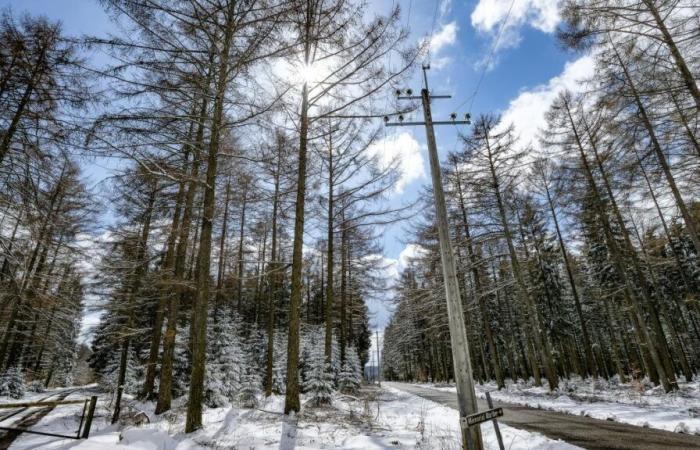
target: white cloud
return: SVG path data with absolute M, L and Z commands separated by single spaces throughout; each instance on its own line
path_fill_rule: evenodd
M 520 30 L 522 26 L 527 25 L 546 33 L 553 33 L 560 21 L 559 11 L 561 0 L 480 0 L 470 17 L 472 26 L 479 32 L 489 34 L 495 39 L 505 21 L 505 26 L 497 43 L 496 50 L 515 47 L 520 43 Z
M 593 75 L 594 71 L 594 58 L 587 55 L 566 64 L 561 74 L 551 79 L 546 83 L 522 92 L 510 102 L 508 108 L 501 115 L 501 125 L 506 126 L 513 124 L 523 146 L 535 142 L 540 128 L 545 126 L 545 114 L 559 93 L 566 89 L 574 92 L 582 90 L 582 80 Z
M 420 149 L 420 145 L 410 133 L 406 132 L 385 137 L 374 144 L 368 149 L 369 154 L 378 156 L 380 166 L 384 168 L 388 167 L 396 162 L 400 175 L 395 187 L 395 193 L 399 194 L 403 193 L 405 187 L 414 180 L 424 178 L 426 175 L 423 158 Z
M 407 268 L 409 264 L 411 259 L 419 257 L 426 253 L 426 249 L 421 246 L 417 244 L 408 244 L 404 248 L 399 255 L 398 262 L 400 270 L 402 271 Z
M 456 39 L 458 28 L 457 24 L 454 21 L 444 25 L 438 32 L 433 34 L 430 41 L 430 49 L 432 53 L 436 53 L 440 52 L 443 48 L 447 46 L 452 45 L 456 42 Z
M 445 17 L 452 12 L 452 0 L 443 0 L 440 4 L 440 10 L 439 8 L 440 17 L 441 19 Z
M 438 70 L 448 65 L 452 60 L 449 56 L 441 56 L 440 53 L 447 47 L 454 45 L 457 41 L 457 33 L 459 29 L 455 20 L 442 26 L 440 30 L 430 36 L 429 48 L 431 59 L 431 65 L 433 69 Z
M 497 30 L 502 22 L 508 17 L 507 27 L 521 26 L 526 24 L 546 33 L 553 33 L 560 20 L 559 7 L 561 0 L 480 0 L 471 15 L 471 23 L 478 30 L 484 32 L 491 32 Z
M 377 254 L 368 257 L 373 258 L 378 260 L 378 272 L 373 275 L 382 278 L 388 282 L 386 286 L 389 290 L 381 292 L 376 295 L 367 298 L 366 302 L 370 315 L 370 327 L 379 329 L 381 333 L 388 323 L 393 313 L 394 309 L 392 302 L 395 284 L 399 280 L 401 272 L 406 269 L 409 263 L 410 259 L 421 256 L 427 251 L 421 246 L 416 244 L 407 244 L 396 259 Z

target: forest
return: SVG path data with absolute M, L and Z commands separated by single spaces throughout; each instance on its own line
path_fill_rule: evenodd
M 205 410 L 235 403 L 252 409 L 268 396 L 284 397 L 284 415 L 331 403 L 337 394 L 358 395 L 368 362 L 376 322 L 367 304 L 386 302 L 393 313 L 383 332 L 379 368 L 383 380 L 410 382 L 451 382 L 454 370 L 432 189 L 425 185 L 417 201 L 397 202 L 392 197 L 402 173 L 401 157 L 381 153 L 386 121 L 413 113 L 417 106 L 398 102 L 393 93 L 411 83 L 430 50 L 430 42 L 411 40 L 400 1 L 385 16 L 368 14 L 365 2 L 350 0 L 99 0 L 117 32 L 101 35 L 69 35 L 54 19 L 3 9 L 0 23 L 0 395 L 21 398 L 24 392 L 93 383 L 110 396 L 109 421 L 116 424 L 135 400 L 152 403 L 156 415 L 183 409 L 186 434 L 203 428 Z M 569 0 L 562 3 L 556 41 L 567 53 L 588 55 L 595 60 L 595 76 L 556 94 L 533 143 L 527 141 L 495 111 L 472 111 L 472 125 L 458 129 L 458 146 L 441 150 L 443 180 L 474 376 L 479 383 L 524 380 L 556 392 L 570 379 L 645 380 L 669 393 L 700 374 L 700 33 L 698 5 L 686 0 Z M 413 254 L 394 280 L 382 249 L 386 227 L 400 226 Z M 96 319 L 86 340 L 82 323 L 88 316 Z M 97 184 L 88 180 L 92 172 L 109 173 Z

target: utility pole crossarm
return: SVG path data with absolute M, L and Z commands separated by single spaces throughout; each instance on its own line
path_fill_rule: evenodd
M 397 98 L 400 100 L 422 100 L 422 96 L 403 96 L 399 95 Z M 453 97 L 450 95 L 429 95 L 430 100 L 431 99 L 449 99 Z
M 397 123 L 387 123 L 384 125 L 388 127 L 407 126 L 425 126 L 428 124 L 425 122 L 401 122 Z M 468 119 L 463 121 L 441 121 L 433 122 L 432 125 L 468 125 L 472 123 Z

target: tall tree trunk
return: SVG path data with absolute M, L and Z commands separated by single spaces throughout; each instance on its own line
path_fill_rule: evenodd
M 308 82 L 303 83 L 301 95 L 301 100 L 297 184 L 297 189 L 295 203 L 295 216 L 292 258 L 291 288 L 289 310 L 289 326 L 287 360 L 287 371 L 284 413 L 296 412 L 300 411 L 299 386 L 299 346 L 300 310 L 302 294 L 303 243 L 307 169 L 307 151 L 309 127 L 309 91 Z M 311 49 L 314 44 L 311 34 L 313 25 L 316 19 L 312 5 L 307 3 L 305 10 L 303 45 L 304 45 L 304 64 L 308 67 L 312 61 Z
M 687 231 L 695 247 L 697 253 L 700 254 L 700 233 L 694 220 L 688 209 L 684 200 L 681 195 L 676 183 L 665 155 L 657 138 L 656 133 L 639 94 L 624 62 L 614 46 L 613 46 L 616 56 L 625 76 L 628 85 L 634 98 L 636 106 L 643 124 L 647 132 L 657 159 L 665 176 L 677 205 L 683 217 Z M 700 95 L 697 99 L 699 109 L 700 107 Z
M 218 312 L 223 300 L 223 284 L 225 273 L 225 264 L 226 260 L 225 255 L 225 249 L 228 227 L 229 205 L 230 199 L 231 181 L 229 177 L 226 187 L 224 205 L 224 212 L 219 245 L 219 252 L 216 290 L 215 299 L 215 311 Z
M 286 388 L 284 414 L 300 411 L 299 388 L 299 342 L 300 312 L 302 289 L 304 215 L 306 191 L 307 142 L 309 126 L 308 107 L 308 86 L 305 82 L 302 88 L 301 121 L 300 126 L 300 140 L 298 160 L 297 188 L 295 208 L 295 219 L 293 245 L 292 262 L 291 289 L 289 311 L 289 323 Z M 305 63 L 309 63 L 310 42 L 307 41 Z M 307 35 L 309 25 L 307 17 Z
M 155 383 L 157 364 L 161 343 L 165 309 L 167 302 L 167 295 L 160 295 L 154 313 L 154 321 L 149 350 L 149 355 L 146 367 L 146 375 L 144 384 L 140 397 L 149 399 L 153 396 L 153 392 Z M 175 246 L 180 225 L 180 218 L 182 211 L 182 205 L 184 198 L 185 185 L 182 180 L 179 184 L 172 221 L 166 247 L 166 252 L 162 266 L 162 271 L 169 277 L 171 273 L 174 262 L 175 250 Z M 187 164 L 189 150 L 186 148 L 184 157 L 185 171 Z M 193 130 L 191 125 L 187 138 L 189 142 Z
M 558 219 L 549 187 L 545 181 L 544 185 L 549 209 L 554 223 L 560 250 L 564 261 L 568 279 L 573 297 L 577 315 L 580 323 L 586 359 L 586 371 L 595 376 L 599 375 L 598 369 L 596 365 L 587 325 L 583 313 L 580 299 L 573 274 L 571 263 L 565 243 L 564 243 Z
M 208 105 L 206 91 L 202 97 L 197 129 L 193 151 L 193 160 L 185 195 L 182 220 L 178 231 L 177 244 L 173 263 L 174 267 L 172 281 L 176 286 L 175 292 L 167 292 L 167 322 L 166 331 L 163 337 L 163 347 L 158 394 L 155 413 L 160 414 L 171 409 L 172 393 L 172 374 L 174 362 L 174 352 L 176 343 L 177 325 L 180 304 L 184 302 L 189 292 L 186 292 L 184 287 L 186 275 L 187 252 L 190 232 L 193 220 L 193 207 L 199 180 L 199 172 L 201 161 L 201 152 L 203 145 L 204 130 Z M 207 90 L 211 81 L 211 70 L 210 69 L 204 85 Z
M 675 348 L 674 349 L 680 363 L 683 373 L 687 381 L 692 381 L 692 372 L 683 345 L 679 336 L 674 322 L 670 320 L 665 296 L 660 293 L 658 298 L 653 306 L 655 310 L 651 314 L 657 315 L 657 305 L 661 315 L 666 323 L 670 333 Z M 633 219 L 631 221 L 632 228 L 638 241 L 647 270 L 650 275 L 653 286 L 660 286 L 659 280 L 655 278 L 654 271 L 643 241 L 638 229 Z M 671 367 L 673 371 L 673 359 L 671 354 L 670 347 L 665 341 L 669 357 L 669 363 Z M 662 333 L 664 333 L 657 316 L 658 327 Z
M 215 210 L 216 178 L 220 137 L 224 122 L 223 113 L 226 89 L 228 84 L 230 51 L 235 29 L 234 13 L 237 1 L 230 1 L 225 15 L 226 19 L 222 49 L 218 56 L 218 69 L 207 161 L 202 217 L 195 283 L 197 285 L 192 314 L 192 362 L 185 433 L 190 433 L 202 427 L 202 410 L 206 357 L 206 343 L 207 315 L 210 286 L 210 271 L 213 221 Z
M 569 103 L 565 100 L 564 105 L 577 146 L 586 178 L 594 197 L 593 202 L 598 216 L 601 221 L 607 246 L 617 274 L 625 286 L 624 294 L 626 302 L 632 306 L 633 321 L 636 325 L 636 330 L 643 338 L 643 342 L 648 343 L 647 348 L 654 367 L 659 373 L 660 381 L 667 392 L 673 389 L 667 377 L 660 357 L 657 351 L 650 333 L 643 321 L 644 313 L 633 287 L 625 270 L 626 265 L 622 262 L 619 248 L 613 236 L 611 226 L 606 212 L 602 205 L 602 197 L 595 181 L 575 122 L 571 114 Z
M 24 114 L 27 107 L 37 85 L 41 80 L 46 68 L 45 65 L 46 54 L 48 50 L 48 43 L 43 43 L 38 57 L 16 110 L 15 111 L 8 127 L 4 133 L 0 142 L 0 165 L 8 153 L 13 138 L 18 128 L 19 122 Z
M 140 291 L 143 278 L 147 270 L 147 251 L 153 210 L 158 189 L 157 182 L 155 182 L 154 187 L 149 196 L 148 204 L 145 210 L 141 234 L 137 244 L 134 273 L 132 282 L 129 291 L 126 295 L 127 321 L 121 344 L 121 352 L 114 412 L 112 418 L 112 424 L 114 424 L 119 420 L 121 409 L 121 402 L 124 386 L 128 362 L 135 309 L 135 300 Z
M 663 40 L 670 52 L 683 82 L 696 103 L 697 110 L 700 111 L 700 90 L 695 82 L 695 78 L 678 48 L 664 21 L 656 7 L 654 0 L 642 0 L 642 1 L 651 14 L 663 38 Z
M 687 117 L 677 99 L 676 95 L 672 93 L 671 98 L 673 102 L 682 124 L 690 142 L 695 150 L 698 156 L 700 157 L 700 143 L 695 135 L 695 132 L 692 130 Z
M 39 275 L 41 270 L 40 255 L 45 246 L 48 239 L 52 232 L 54 225 L 53 221 L 55 216 L 61 208 L 64 200 L 63 180 L 66 168 L 65 164 L 49 200 L 47 210 L 39 228 L 39 233 L 21 282 L 16 286 L 14 294 L 15 300 L 8 320 L 0 349 L 0 368 L 8 368 L 15 364 L 18 356 L 19 343 L 23 325 L 19 319 L 24 312 L 26 305 L 26 298 L 25 291 L 29 286 L 31 281 Z M 3 365 L 6 357 L 8 361 Z
M 244 244 L 245 228 L 248 188 L 248 181 L 246 177 L 243 187 L 243 196 L 241 206 L 241 212 L 239 234 L 238 259 L 236 285 L 236 310 L 241 313 L 243 290 L 242 291 L 245 262 L 245 248 Z
M 486 305 L 485 293 L 482 285 L 482 281 L 471 235 L 469 222 L 465 204 L 460 174 L 457 170 L 457 162 L 454 163 L 456 172 L 455 174 L 458 198 L 465 240 L 467 247 L 468 267 L 472 274 L 475 294 L 482 320 L 484 331 L 490 354 L 498 389 L 504 388 L 505 384 L 502 371 L 499 353 L 495 342 L 489 314 Z
M 269 281 L 268 304 L 267 331 L 267 350 L 266 361 L 265 394 L 268 398 L 272 393 L 273 383 L 274 349 L 274 343 L 276 312 L 282 266 L 278 261 L 279 257 L 278 250 L 278 215 L 280 188 L 281 161 L 282 143 L 278 135 L 278 142 L 276 166 L 274 177 L 274 189 L 273 200 L 272 223 L 271 251 L 270 262 L 267 267 Z
M 346 353 L 346 348 L 348 344 L 348 337 L 347 310 L 348 306 L 347 301 L 347 277 L 346 275 L 348 263 L 347 253 L 348 251 L 348 232 L 347 228 L 348 224 L 345 220 L 345 212 L 344 208 L 341 212 L 341 264 L 340 297 L 341 306 L 340 307 L 340 355 L 341 363 L 345 363 Z
M 541 325 L 535 303 L 527 289 L 514 246 L 505 208 L 504 202 L 501 195 L 499 182 L 493 162 L 487 129 L 485 132 L 485 141 L 487 148 L 490 171 L 499 214 L 510 257 L 511 267 L 515 279 L 519 297 L 522 303 L 526 305 L 528 323 L 533 336 L 536 351 L 540 353 L 548 380 L 550 389 L 553 390 L 558 387 L 558 378 L 553 363 L 550 347 L 544 330 Z M 536 359 L 532 358 L 531 363 L 534 369 L 537 364 Z
M 652 329 L 651 337 L 655 340 L 649 344 L 656 346 L 667 376 L 671 385 L 675 385 L 676 381 L 666 339 L 657 314 L 651 294 L 652 290 L 648 283 L 646 275 L 642 269 L 637 252 L 632 243 L 629 230 L 618 206 L 607 171 L 604 166 L 596 141 L 585 117 L 582 121 L 587 134 L 592 151 L 612 208 L 613 213 L 618 223 L 629 258 L 644 301 L 649 313 Z
M 332 130 L 329 132 L 331 141 L 328 160 L 328 177 L 327 228 L 327 276 L 325 310 L 325 336 L 324 349 L 325 361 L 327 365 L 331 365 L 332 353 L 333 316 L 334 288 L 334 264 L 335 260 L 334 249 L 334 191 L 333 193 L 334 181 L 333 152 L 332 139 Z

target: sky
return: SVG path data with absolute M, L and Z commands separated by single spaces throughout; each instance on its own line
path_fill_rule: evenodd
M 387 13 L 395 4 L 401 8 L 402 23 L 409 28 L 414 43 L 429 39 L 429 85 L 432 93 L 453 95 L 451 99 L 434 101 L 433 116 L 436 120 L 447 120 L 452 111 L 461 117 L 468 112 L 474 117 L 484 113 L 500 113 L 505 123 L 513 123 L 523 145 L 536 138 L 538 128 L 543 125 L 543 114 L 558 92 L 565 88 L 575 90 L 580 79 L 592 74 L 593 63 L 590 57 L 565 51 L 557 43 L 555 32 L 560 20 L 558 8 L 559 0 L 369 0 L 368 14 Z M 375 148 L 388 156 L 398 155 L 401 160 L 402 176 L 394 191 L 391 201 L 410 202 L 416 199 L 430 180 L 424 129 L 394 126 L 388 129 Z M 25 11 L 61 21 L 67 35 L 103 35 L 116 30 L 97 0 L 0 0 L 1 7 L 9 6 L 17 13 Z M 395 277 L 402 269 L 407 258 L 416 252 L 417 247 L 411 243 L 404 224 L 397 224 L 383 231 L 384 257 L 389 265 L 387 277 Z M 435 129 L 439 154 L 443 157 L 458 148 L 458 127 L 444 126 Z M 391 314 L 386 302 L 372 301 L 369 306 L 374 315 L 372 326 L 382 330 Z M 85 168 L 87 178 L 95 184 L 110 174 L 109 167 L 93 164 Z M 420 68 L 415 68 L 413 79 L 405 86 L 417 92 L 421 89 Z

